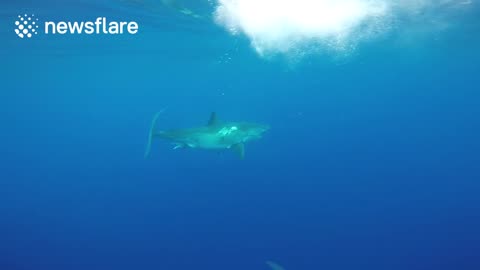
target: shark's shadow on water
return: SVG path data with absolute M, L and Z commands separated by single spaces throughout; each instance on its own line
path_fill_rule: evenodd
M 162 112 L 157 112 L 152 121 L 149 133 L 147 145 L 144 157 L 148 157 L 151 151 L 152 142 L 154 138 L 160 138 L 174 143 L 174 149 L 185 148 L 193 148 L 211 150 L 234 150 L 242 160 L 245 155 L 245 143 L 249 141 L 260 139 L 265 132 L 271 128 L 267 125 L 248 122 L 229 122 L 219 121 L 215 112 L 212 112 L 209 120 L 207 124 L 203 126 L 182 129 L 162 130 L 156 130 L 156 123 Z

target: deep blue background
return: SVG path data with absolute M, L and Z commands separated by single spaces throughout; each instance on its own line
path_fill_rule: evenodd
M 287 269 L 480 269 L 480 87 L 480 33 L 478 9 L 467 14 L 453 30 L 406 45 L 396 42 L 395 35 L 363 45 L 348 57 L 316 56 L 293 65 L 281 59 L 264 60 L 258 57 L 243 37 L 233 37 L 207 19 L 199 22 L 158 5 L 158 10 L 107 1 L 84 1 L 69 2 L 2 1 L 0 27 L 0 270 L 30 269 L 266 269 L 265 260 L 276 261 Z M 252 121 L 270 124 L 272 128 L 262 140 L 246 145 L 246 160 L 239 161 L 234 154 L 184 150 L 173 151 L 168 143 L 155 141 L 151 159 L 143 160 L 143 154 L 149 125 L 154 112 L 168 106 L 159 123 L 159 127 L 170 128 L 204 124 L 214 109 L 222 119 Z M 94 19 L 100 15 L 119 20 L 137 20 L 142 31 L 137 36 L 40 36 L 27 40 L 18 39 L 13 32 L 13 22 L 17 15 L 24 12 L 53 20 Z M 208 14 L 212 7 L 191 4 L 199 13 Z

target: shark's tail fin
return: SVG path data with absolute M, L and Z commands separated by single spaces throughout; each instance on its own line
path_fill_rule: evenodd
M 166 109 L 166 108 L 156 113 L 153 118 L 151 124 L 148 135 L 148 139 L 146 148 L 144 156 L 146 158 L 148 157 L 151 151 L 151 147 L 154 133 L 154 128 L 155 130 L 156 123 L 159 117 Z

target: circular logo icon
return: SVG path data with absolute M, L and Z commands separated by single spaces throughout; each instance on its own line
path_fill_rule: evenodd
M 38 30 L 39 26 L 38 24 L 38 20 L 33 14 L 31 15 L 23 14 L 25 15 L 19 15 L 17 20 L 15 22 L 15 32 L 19 38 L 30 38 L 34 35 L 38 34 Z

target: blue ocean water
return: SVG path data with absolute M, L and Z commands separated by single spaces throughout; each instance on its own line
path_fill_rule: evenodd
M 416 40 L 402 43 L 392 34 L 364 43 L 345 56 L 327 54 L 311 55 L 294 62 L 281 57 L 263 58 L 256 53 L 245 36 L 232 36 L 209 18 L 198 20 L 155 1 L 112 1 L 77 0 L 69 2 L 3 1 L 0 18 L 0 120 L 0 269 L 169 269 L 268 269 L 265 261 L 273 261 L 287 269 L 480 269 L 480 52 L 480 12 L 477 2 L 450 29 L 437 34 L 418 35 Z M 159 129 L 205 125 L 212 110 L 222 119 L 265 123 L 272 127 L 261 140 L 247 144 L 244 161 L 230 151 L 172 150 L 169 143 L 155 140 L 150 158 L 143 157 L 151 119 L 156 111 L 166 108 L 158 123 Z M 26 12 L 54 20 L 82 20 L 105 16 L 113 20 L 136 20 L 141 27 L 137 35 L 109 36 L 39 36 L 27 40 L 18 38 L 13 31 L 16 16 Z M 214 5 L 191 0 L 182 3 L 200 14 L 212 14 Z

